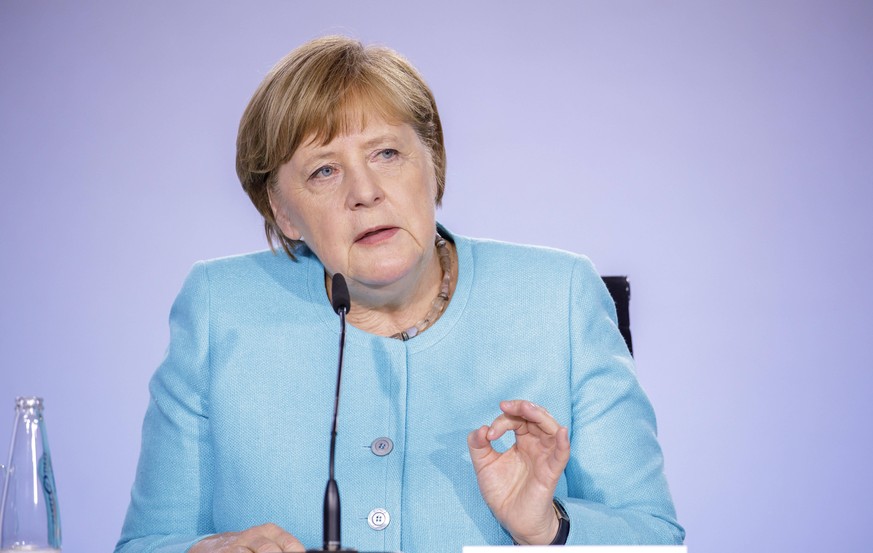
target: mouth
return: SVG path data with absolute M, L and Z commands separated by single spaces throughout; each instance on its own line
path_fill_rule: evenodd
M 394 235 L 399 230 L 397 227 L 389 226 L 379 226 L 370 228 L 359 234 L 355 238 L 353 242 L 363 244 L 374 244 L 386 240 Z

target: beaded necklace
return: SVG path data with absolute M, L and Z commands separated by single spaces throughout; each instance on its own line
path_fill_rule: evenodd
M 434 323 L 441 315 L 446 308 L 450 298 L 450 288 L 452 272 L 451 254 L 445 240 L 441 236 L 437 235 L 435 240 L 440 266 L 442 270 L 442 279 L 439 293 L 433 301 L 430 309 L 423 319 L 405 330 L 391 336 L 391 337 L 405 341 L 415 337 Z

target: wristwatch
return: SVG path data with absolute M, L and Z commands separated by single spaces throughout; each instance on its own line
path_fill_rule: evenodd
M 569 534 L 570 526 L 570 519 L 564 507 L 557 499 L 553 499 L 553 505 L 559 520 L 559 527 L 556 536 L 549 545 L 565 545 Z

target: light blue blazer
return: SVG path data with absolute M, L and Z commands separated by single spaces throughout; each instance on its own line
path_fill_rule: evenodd
M 543 405 L 570 431 L 572 455 L 556 493 L 571 518 L 569 544 L 672 544 L 684 541 L 664 476 L 653 411 L 634 375 L 633 362 L 616 327 L 613 303 L 588 259 L 561 251 L 449 236 L 458 247 L 459 280 L 448 308 L 436 324 L 407 343 L 348 328 L 338 428 L 336 474 L 342 498 L 342 544 L 362 551 L 459 552 L 464 544 L 511 544 L 511 539 L 481 499 L 466 443 L 467 433 L 497 417 L 499 400 L 521 398 Z M 117 552 L 181 552 L 206 535 L 274 521 L 313 549 L 322 543 L 322 500 L 327 477 L 329 437 L 336 377 L 339 324 L 325 293 L 323 265 L 304 247 L 295 261 L 270 251 L 196 263 L 173 306 L 170 318 L 171 339 L 166 357 L 151 381 L 140 460 Z M 511 433 L 494 444 L 499 449 L 511 446 Z M 381 520 L 370 515 L 381 508 Z

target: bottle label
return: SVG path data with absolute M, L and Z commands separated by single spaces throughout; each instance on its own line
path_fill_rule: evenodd
M 49 453 L 45 451 L 39 460 L 38 467 L 38 475 L 42 484 L 43 493 L 47 512 L 47 525 L 48 543 L 53 548 L 60 549 L 61 545 L 61 530 L 55 484 Z

